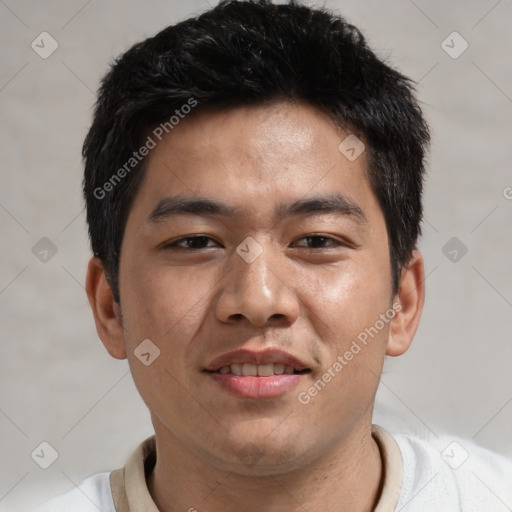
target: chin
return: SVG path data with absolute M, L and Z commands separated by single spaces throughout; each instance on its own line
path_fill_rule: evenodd
M 261 476 L 271 476 L 289 473 L 312 461 L 317 456 L 319 451 L 302 439 L 298 432 L 280 431 L 278 436 L 274 422 L 274 432 L 264 429 L 256 430 L 252 424 L 242 424 L 239 428 L 232 430 L 230 435 L 223 444 L 219 446 L 214 455 L 216 465 L 221 469 L 242 475 Z
M 290 473 L 302 467 L 306 462 L 295 446 L 292 450 L 283 450 L 283 447 L 275 448 L 263 448 L 257 445 L 248 443 L 239 450 L 233 458 L 233 453 L 225 454 L 225 458 L 222 460 L 217 459 L 217 464 L 219 468 L 236 474 L 247 476 L 263 477 L 276 476 Z

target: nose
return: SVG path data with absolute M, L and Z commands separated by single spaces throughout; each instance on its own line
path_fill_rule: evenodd
M 231 324 L 246 321 L 254 326 L 263 327 L 271 324 L 275 326 L 279 324 L 284 326 L 294 324 L 299 314 L 300 307 L 297 296 L 290 281 L 289 274 L 285 270 L 285 263 L 280 255 L 272 256 L 272 250 L 267 245 L 259 256 L 249 264 L 235 252 L 233 256 L 233 262 L 232 269 L 222 281 L 220 293 L 217 299 L 216 310 L 217 318 L 222 322 Z

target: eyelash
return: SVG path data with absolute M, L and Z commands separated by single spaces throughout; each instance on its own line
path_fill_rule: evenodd
M 208 247 L 195 248 L 185 247 L 177 245 L 181 242 L 189 240 L 206 239 L 213 240 L 212 238 L 205 235 L 198 235 L 196 236 L 183 237 L 177 240 L 164 246 L 164 249 L 172 249 L 196 251 L 198 250 L 207 249 Z M 318 249 L 322 250 L 329 249 L 333 247 L 342 246 L 348 246 L 348 244 L 323 234 L 311 234 L 300 238 L 297 240 L 312 239 L 324 239 L 335 243 L 335 246 L 321 247 L 306 247 L 306 249 Z

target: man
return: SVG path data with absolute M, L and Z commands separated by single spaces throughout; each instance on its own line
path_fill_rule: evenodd
M 437 447 L 415 437 L 391 434 L 372 423 L 374 401 L 385 355 L 398 356 L 407 351 L 419 323 L 424 300 L 424 261 L 415 246 L 420 233 L 422 180 L 429 133 L 408 79 L 378 60 L 357 29 L 329 12 L 295 4 L 273 5 L 267 1 L 225 1 L 202 15 L 182 22 L 133 47 L 117 61 L 103 81 L 91 129 L 84 144 L 84 191 L 93 256 L 89 264 L 86 287 L 99 336 L 112 357 L 128 360 L 138 390 L 150 411 L 156 435 L 141 443 L 122 469 L 90 476 L 80 487 L 46 504 L 41 510 L 50 511 L 272 511 L 324 510 L 328 512 L 498 510 L 512 506 L 512 462 L 471 444 L 469 462 L 456 468 L 444 461 Z

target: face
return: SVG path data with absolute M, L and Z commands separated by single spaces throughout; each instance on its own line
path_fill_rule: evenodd
M 390 331 L 393 301 L 388 240 L 383 214 L 367 180 L 365 152 L 352 162 L 337 148 L 347 136 L 329 117 L 309 105 L 280 103 L 270 106 L 244 107 L 223 111 L 199 111 L 186 118 L 149 153 L 144 180 L 128 216 L 121 252 L 119 283 L 125 347 L 136 386 L 150 410 L 157 435 L 220 468 L 251 472 L 251 461 L 275 474 L 315 459 L 356 434 L 358 427 L 369 422 Z

